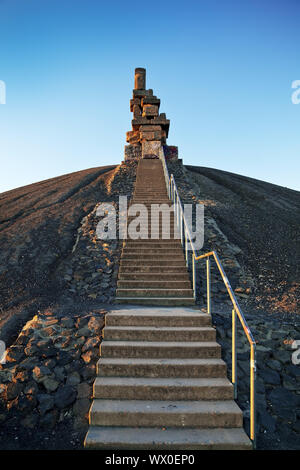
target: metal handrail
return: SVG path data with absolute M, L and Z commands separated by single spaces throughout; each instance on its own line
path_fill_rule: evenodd
M 234 398 L 237 399 L 237 364 L 236 341 L 236 317 L 237 315 L 250 345 L 250 437 L 255 448 L 256 442 L 256 343 L 234 293 L 218 255 L 215 251 L 214 251 L 195 257 L 195 261 L 207 258 L 207 285 L 210 285 L 210 267 L 209 260 L 211 256 L 214 258 L 233 305 L 232 314 L 232 381 L 234 388 Z M 207 299 L 208 309 L 210 309 L 211 298 L 210 287 L 207 291 Z
M 195 262 L 206 258 L 207 280 L 207 313 L 211 315 L 211 286 L 210 259 L 212 256 L 215 261 L 230 298 L 233 305 L 232 314 L 232 375 L 231 379 L 234 389 L 234 398 L 237 399 L 237 372 L 236 331 L 236 317 L 238 316 L 244 332 L 250 345 L 250 438 L 255 449 L 256 445 L 256 343 L 234 293 L 224 269 L 217 253 L 213 251 L 197 256 L 191 237 L 189 228 L 185 218 L 183 208 L 173 174 L 169 175 L 163 151 L 160 157 L 162 162 L 168 195 L 173 202 L 175 215 L 179 229 L 180 227 L 181 240 L 184 250 L 187 268 L 189 265 L 189 257 L 187 247 L 187 239 L 189 240 L 192 253 L 192 263 L 193 285 L 194 298 L 196 298 L 196 275 Z

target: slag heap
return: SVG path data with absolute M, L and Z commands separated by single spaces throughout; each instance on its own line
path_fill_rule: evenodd
M 166 113 L 159 113 L 160 103 L 160 99 L 155 96 L 152 89 L 146 90 L 146 70 L 143 68 L 135 68 L 135 80 L 133 93 L 133 97 L 130 101 L 130 111 L 133 112 L 132 127 L 132 131 L 126 132 L 126 141 L 130 144 L 125 146 L 125 160 L 130 160 L 143 158 L 149 156 L 160 156 L 160 152 L 164 152 L 166 159 L 178 159 L 178 151 L 177 147 L 166 145 L 166 140 L 168 136 L 170 122 L 166 117 Z

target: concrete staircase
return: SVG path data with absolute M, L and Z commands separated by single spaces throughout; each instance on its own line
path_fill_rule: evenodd
M 85 442 L 85 447 L 91 449 L 154 449 L 194 450 L 211 449 L 252 449 L 252 444 L 243 429 L 243 414 L 233 399 L 233 387 L 226 374 L 226 365 L 221 358 L 221 347 L 216 341 L 216 333 L 211 324 L 211 317 L 193 307 L 194 300 L 186 265 L 176 229 L 171 228 L 172 239 L 165 239 L 161 221 L 154 224 L 157 239 L 128 240 L 122 251 L 117 290 L 117 303 L 128 304 L 117 307 L 106 315 L 104 333 L 94 386 L 94 400 L 89 414 L 90 426 Z M 138 167 L 136 184 L 132 203 L 144 203 L 149 208 L 152 203 L 170 203 L 167 195 L 161 160 L 141 160 Z M 145 304 L 149 306 L 137 306 L 133 304 Z
M 170 208 L 172 204 L 168 197 L 161 160 L 150 160 L 144 159 L 139 162 L 134 193 L 131 204 L 145 204 L 149 216 L 141 216 L 141 221 L 148 224 L 147 239 L 138 239 L 134 240 L 129 238 L 123 248 L 119 271 L 116 298 L 116 302 L 124 304 L 161 305 L 191 305 L 195 303 L 180 241 L 180 237 L 174 224 L 174 211 L 170 215 L 170 226 L 166 227 L 162 225 L 162 218 L 154 221 L 151 216 L 151 204 L 167 204 Z M 137 216 L 128 217 L 128 225 L 135 217 Z M 169 231 L 170 237 L 166 238 Z
M 251 449 L 251 443 L 243 429 L 243 417 L 241 411 L 233 399 L 233 387 L 226 375 L 226 365 L 221 358 L 221 347 L 215 340 L 215 330 L 211 325 L 211 317 L 194 308 L 181 307 L 148 307 L 120 306 L 106 315 L 103 341 L 101 345 L 101 357 L 97 366 L 97 378 L 94 385 L 94 399 L 90 412 L 90 426 L 85 442 L 85 447 L 91 449 L 179 449 L 183 450 L 208 449 Z

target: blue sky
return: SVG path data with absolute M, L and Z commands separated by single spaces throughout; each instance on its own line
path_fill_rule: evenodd
M 168 143 L 179 147 L 179 153 L 185 163 L 222 169 L 260 179 L 299 190 L 300 156 L 300 105 L 291 104 L 292 81 L 300 79 L 299 47 L 300 41 L 300 2 L 296 0 L 260 0 L 160 1 L 142 2 L 138 1 L 66 0 L 0 0 L 0 79 L 6 82 L 6 105 L 0 105 L 0 192 L 77 170 L 121 162 L 123 158 L 125 134 L 131 127 L 131 115 L 129 108 L 135 67 L 147 67 L 147 84 L 161 100 L 161 109 L 171 121 Z

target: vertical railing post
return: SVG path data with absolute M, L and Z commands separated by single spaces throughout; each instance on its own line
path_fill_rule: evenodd
M 232 312 L 232 382 L 234 389 L 234 399 L 237 399 L 237 366 L 236 345 L 236 336 L 237 338 L 236 331 L 237 333 L 236 325 L 236 321 L 237 317 L 235 309 L 233 309 Z
M 194 298 L 196 301 L 196 275 L 195 256 L 193 252 L 192 256 L 192 260 L 193 274 L 193 288 Z
M 172 189 L 173 187 L 172 200 L 173 204 L 175 204 L 175 181 L 173 175 L 172 176 Z
M 256 448 L 256 347 L 255 343 L 251 343 L 250 356 L 250 437 L 253 443 L 253 447 Z
M 187 268 L 189 266 L 188 251 L 188 247 L 187 232 L 185 228 L 185 250 L 186 264 Z
M 210 266 L 210 259 L 209 256 L 206 260 L 207 272 L 207 313 L 210 314 L 211 314 L 211 285 Z
M 182 208 L 180 205 L 180 231 L 181 243 L 183 246 L 183 219 Z

